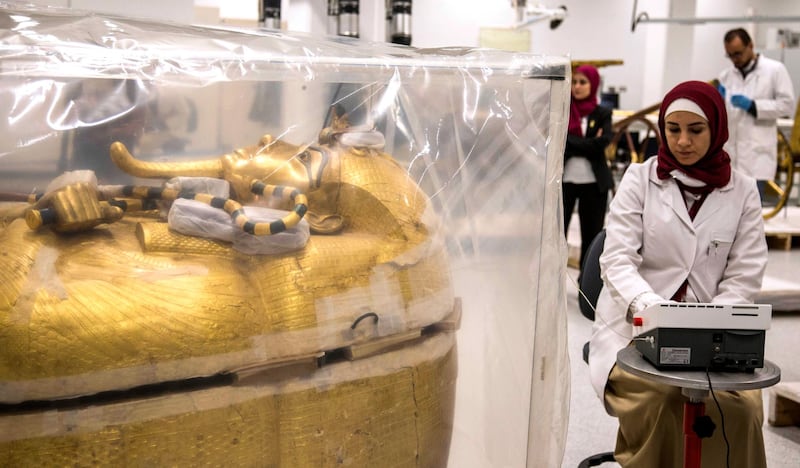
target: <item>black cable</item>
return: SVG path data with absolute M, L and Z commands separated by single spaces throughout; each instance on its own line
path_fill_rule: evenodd
M 725 428 L 724 415 L 720 404 L 717 399 L 714 391 L 712 385 L 708 368 L 706 368 L 706 373 L 709 390 L 720 414 L 720 423 L 722 427 L 722 432 L 726 447 L 726 467 L 730 468 L 730 444 L 726 432 Z

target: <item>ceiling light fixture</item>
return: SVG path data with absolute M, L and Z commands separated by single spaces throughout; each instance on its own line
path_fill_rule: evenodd
M 567 9 L 564 5 L 554 8 L 545 7 L 541 4 L 533 5 L 528 5 L 526 0 L 511 0 L 512 7 L 516 12 L 516 22 L 513 27 L 517 29 L 531 25 L 544 20 L 549 20 L 550 29 L 553 30 L 559 27 L 567 15 Z
M 685 25 L 691 25 L 718 22 L 723 22 L 740 23 L 744 22 L 751 23 L 771 23 L 800 22 L 800 17 L 794 16 L 771 16 L 749 15 L 737 17 L 702 17 L 690 18 L 686 17 L 678 18 L 650 18 L 647 12 L 637 13 L 637 7 L 638 1 L 634 0 L 633 12 L 632 13 L 631 32 L 635 32 L 636 26 L 640 23 L 675 23 Z

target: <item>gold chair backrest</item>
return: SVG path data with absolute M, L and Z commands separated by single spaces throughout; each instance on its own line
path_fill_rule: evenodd
M 798 100 L 798 103 L 794 117 L 794 121 L 791 133 L 789 140 L 789 144 L 791 152 L 796 158 L 800 153 L 800 100 Z

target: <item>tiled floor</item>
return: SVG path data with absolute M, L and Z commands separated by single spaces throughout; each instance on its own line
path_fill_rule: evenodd
M 582 316 L 577 306 L 577 287 L 575 281 L 578 271 L 570 268 L 568 272 L 568 330 L 571 373 L 572 377 L 569 427 L 562 467 L 576 467 L 583 458 L 595 453 L 613 450 L 616 435 L 617 421 L 606 414 L 589 383 L 588 368 L 582 360 L 581 349 L 591 334 L 591 323 Z M 764 301 L 774 302 L 773 321 L 766 339 L 765 358 L 780 366 L 783 382 L 800 381 L 800 310 L 800 247 L 789 250 L 771 249 L 762 295 Z M 765 423 L 764 432 L 768 466 L 772 468 L 795 468 L 800 465 L 800 427 L 774 427 Z M 569 244 L 574 247 L 578 235 L 571 227 L 577 223 L 570 224 Z M 769 390 L 765 390 L 765 412 L 771 395 Z

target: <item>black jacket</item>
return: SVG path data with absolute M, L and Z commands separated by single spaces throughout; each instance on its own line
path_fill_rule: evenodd
M 568 134 L 565 149 L 565 161 L 571 157 L 584 157 L 589 161 L 598 184 L 598 188 L 602 191 L 613 189 L 613 178 L 606 159 L 605 150 L 613 136 L 612 123 L 612 110 L 599 104 L 587 117 L 588 122 L 584 137 Z M 603 134 L 599 137 L 595 137 L 601 128 Z

